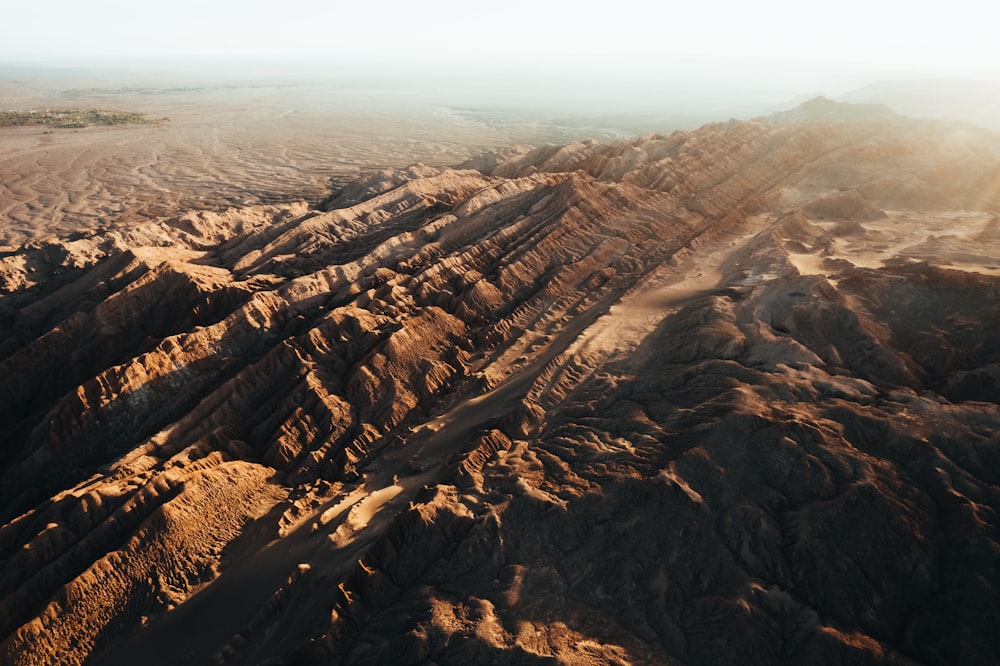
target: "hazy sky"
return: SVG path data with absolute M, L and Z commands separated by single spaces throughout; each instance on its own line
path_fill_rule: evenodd
M 848 67 L 947 75 L 1000 77 L 1000 46 L 992 8 L 983 0 L 841 0 L 819 3 L 802 0 L 687 0 L 680 2 L 626 0 L 598 3 L 533 0 L 506 0 L 491 3 L 462 0 L 382 0 L 375 2 L 332 0 L 171 0 L 153 3 L 118 0 L 29 0 L 4 3 L 0 23 L 0 61 L 71 58 L 80 56 L 253 57 L 268 59 L 393 59 L 407 53 L 407 63 L 432 62 L 440 66 L 489 63 L 505 66 L 527 66 L 538 61 L 553 67 L 582 61 L 597 67 L 683 67 L 706 58 L 722 63 L 755 59 L 807 66 L 841 64 Z

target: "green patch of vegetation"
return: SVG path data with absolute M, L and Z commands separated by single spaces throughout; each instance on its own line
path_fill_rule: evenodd
M 33 126 L 40 125 L 61 128 L 84 128 L 94 126 L 111 126 L 135 124 L 151 124 L 156 122 L 141 113 L 95 109 L 66 109 L 62 110 L 46 110 L 10 111 L 0 112 L 0 126 Z

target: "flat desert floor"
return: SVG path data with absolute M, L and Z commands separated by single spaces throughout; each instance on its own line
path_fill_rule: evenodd
M 26 242 L 93 229 L 115 220 L 169 216 L 182 209 L 223 210 L 229 206 L 323 199 L 339 185 L 367 170 L 421 162 L 436 166 L 454 165 L 481 151 L 517 143 L 562 143 L 583 138 L 612 139 L 635 131 L 612 118 L 560 121 L 515 112 L 444 106 L 432 101 L 431 94 L 344 82 L 228 80 L 170 76 L 151 84 L 147 80 L 99 71 L 0 70 L 0 110 L 103 109 L 144 113 L 150 124 L 73 128 L 0 126 L 0 246 L 16 246 Z

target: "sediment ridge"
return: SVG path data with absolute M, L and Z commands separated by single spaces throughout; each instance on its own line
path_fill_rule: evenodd
M 518 146 L 481 155 L 453 169 L 420 165 L 366 174 L 317 206 L 300 203 L 188 212 L 31 243 L 0 254 L 0 661 L 11 664 L 220 663 L 720 663 L 739 655 L 749 663 L 985 664 L 1000 657 L 993 619 L 1000 611 L 1000 490 L 1000 138 L 983 130 L 854 111 L 844 118 L 814 102 L 795 114 L 607 144 Z

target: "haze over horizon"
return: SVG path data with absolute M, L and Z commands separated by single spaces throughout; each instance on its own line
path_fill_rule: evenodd
M 466 88 L 475 84 L 484 94 L 509 87 L 540 93 L 571 94 L 599 82 L 624 93 L 664 83 L 773 97 L 819 91 L 844 92 L 879 79 L 944 77 L 1000 79 L 1000 53 L 980 2 L 957 0 L 943 12 L 939 7 L 850 0 L 833 11 L 783 0 L 749 4 L 731 2 L 654 7 L 632 0 L 617 3 L 613 10 L 593 4 L 537 3 L 515 0 L 486 13 L 451 0 L 414 4 L 395 1 L 371 5 L 318 5 L 302 0 L 291 0 L 277 8 L 263 1 L 198 3 L 190 0 L 143 8 L 113 0 L 98 0 L 84 5 L 63 0 L 42 0 L 9 7 L 0 30 L 0 64 L 112 64 L 137 70 L 211 62 L 252 69 L 254 74 L 324 71 L 340 76 L 395 76 L 407 81 L 431 81 L 443 87 Z

